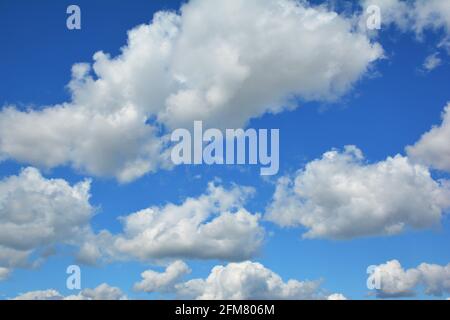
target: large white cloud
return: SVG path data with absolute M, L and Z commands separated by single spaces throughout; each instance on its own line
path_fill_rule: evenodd
M 108 232 L 104 232 L 99 234 L 81 249 L 80 258 L 85 261 L 94 261 L 99 258 L 103 257 L 107 259 L 136 259 L 144 261 L 158 259 L 179 258 L 241 260 L 247 259 L 257 254 L 264 238 L 264 230 L 259 223 L 260 215 L 251 213 L 244 208 L 244 203 L 254 192 L 253 188 L 234 186 L 229 190 L 210 182 L 206 193 L 196 198 L 188 198 L 179 205 L 170 203 L 161 207 L 151 207 L 122 217 L 123 227 L 123 232 L 113 235 Z
M 442 116 L 442 124 L 438 126 L 434 126 L 431 130 L 424 134 L 421 138 L 415 145 L 407 147 L 406 150 L 410 158 L 414 160 L 439 170 L 450 171 L 450 103 L 444 110 Z
M 45 179 L 37 169 L 29 167 L 23 170 L 19 175 L 7 177 L 0 181 L 0 278 L 5 276 L 15 267 L 29 267 L 41 260 L 29 261 L 30 256 L 44 258 L 47 254 L 46 252 L 58 243 L 74 244 L 81 243 L 87 234 L 91 233 L 89 222 L 95 211 L 89 202 L 90 181 L 86 180 L 72 186 L 63 179 Z
M 247 261 L 239 263 L 231 263 L 225 266 L 215 266 L 209 275 L 206 279 L 195 279 L 182 283 L 176 284 L 176 291 L 179 297 L 184 299 L 213 300 L 241 300 L 258 299 L 307 299 L 345 299 L 344 295 L 338 294 L 327 295 L 324 290 L 320 288 L 321 281 L 300 281 L 292 279 L 284 282 L 280 276 L 259 263 Z
M 70 165 L 79 170 L 98 176 L 113 176 L 125 183 L 159 168 L 169 166 L 165 151 L 166 136 L 159 129 L 162 124 L 168 129 L 180 126 L 192 126 L 192 120 L 204 120 L 208 126 L 237 127 L 244 125 L 251 118 L 293 107 L 291 101 L 294 96 L 306 100 L 332 100 L 346 93 L 365 73 L 373 62 L 382 56 L 382 49 L 378 44 L 370 42 L 366 35 L 355 30 L 352 19 L 341 16 L 322 7 L 313 7 L 303 1 L 285 0 L 193 0 L 182 7 L 179 14 L 163 11 L 156 13 L 151 23 L 138 26 L 129 31 L 127 44 L 116 58 L 102 52 L 95 53 L 93 65 L 81 63 L 73 66 L 70 88 L 72 99 L 67 103 L 34 110 L 23 111 L 10 106 L 0 111 L 0 158 L 9 158 L 43 167 Z
M 117 287 L 112 287 L 105 283 L 104 283 L 93 289 L 84 289 L 75 295 L 64 296 L 57 291 L 53 289 L 33 291 L 27 292 L 19 295 L 12 300 L 123 300 L 127 299 L 126 295 Z
M 61 105 L 38 111 L 21 112 L 11 107 L 3 109 L 0 114 L 0 158 L 13 158 L 21 162 L 31 163 L 40 167 L 49 168 L 59 165 L 69 164 L 83 172 L 98 176 L 116 176 L 118 180 L 125 182 L 129 181 L 161 166 L 169 166 L 164 159 L 165 154 L 162 149 L 164 142 L 162 138 L 156 138 L 155 128 L 145 125 L 146 118 L 141 115 L 131 106 L 125 106 L 119 110 L 106 114 L 84 107 L 73 105 Z
M 361 151 L 353 146 L 347 146 L 343 152 L 335 150 L 325 153 L 322 158 L 308 163 L 304 169 L 299 171 L 293 180 L 288 177 L 280 178 L 272 201 L 267 210 L 265 218 L 282 226 L 304 226 L 307 230 L 303 237 L 317 238 L 347 239 L 362 236 L 398 234 L 406 229 L 423 229 L 438 224 L 445 210 L 450 207 L 450 189 L 447 181 L 433 181 L 428 169 L 422 165 L 414 164 L 407 158 L 399 155 L 373 164 L 366 163 Z
M 377 296 L 382 298 L 403 297 L 413 296 L 417 294 L 417 288 L 423 287 L 427 295 L 441 296 L 450 293 L 450 264 L 444 266 L 433 264 L 422 263 L 418 267 L 405 270 L 397 260 L 392 260 L 377 266 L 374 271 L 373 276 L 379 277 L 381 288 L 376 292 Z

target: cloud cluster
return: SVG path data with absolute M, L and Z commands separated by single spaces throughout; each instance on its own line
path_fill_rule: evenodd
M 251 258 L 258 252 L 264 238 L 264 230 L 260 224 L 260 215 L 251 213 L 244 208 L 244 204 L 254 192 L 253 188 L 236 186 L 227 189 L 212 182 L 208 186 L 207 191 L 196 198 L 188 198 L 180 205 L 169 203 L 161 207 L 151 207 L 120 218 L 123 223 L 123 231 L 117 234 L 112 234 L 106 230 L 95 233 L 91 230 L 90 221 L 96 211 L 89 202 L 90 180 L 85 180 L 72 186 L 63 179 L 45 179 L 38 170 L 30 167 L 23 170 L 19 175 L 7 177 L 0 182 L 0 279 L 5 279 L 15 267 L 35 267 L 51 253 L 54 247 L 59 244 L 73 245 L 79 248 L 78 258 L 80 262 L 93 264 L 100 260 L 138 260 L 145 261 L 172 258 L 242 260 Z
M 36 168 L 30 168 L 23 169 L 19 175 L 8 177 L 0 181 L 0 279 L 6 277 L 13 267 L 30 267 L 40 262 L 57 243 L 74 244 L 79 243 L 85 236 L 91 232 L 89 225 L 90 220 L 94 213 L 94 209 L 89 202 L 90 181 L 86 180 L 72 186 L 62 179 L 45 179 Z M 33 262 L 29 261 L 30 256 L 39 258 Z
M 303 100 L 333 100 L 345 94 L 367 71 L 373 62 L 382 56 L 382 47 L 354 28 L 353 20 L 337 14 L 321 6 L 312 6 L 303 1 L 285 0 L 192 0 L 182 6 L 179 13 L 161 11 L 156 13 L 151 23 L 138 26 L 129 31 L 127 44 L 116 58 L 100 51 L 96 53 L 92 64 L 82 63 L 73 65 L 70 84 L 71 102 L 29 110 L 20 110 L 13 106 L 4 107 L 0 112 L 0 159 L 12 159 L 42 167 L 69 165 L 82 172 L 97 176 L 112 176 L 123 182 L 131 181 L 149 172 L 170 167 L 166 150 L 167 138 L 164 131 L 181 126 L 191 128 L 193 120 L 203 120 L 208 126 L 225 127 L 239 127 L 245 125 L 248 120 L 268 112 L 277 112 L 293 107 L 292 98 L 297 97 Z
M 142 280 L 133 285 L 135 291 L 152 293 L 156 292 L 165 294 L 170 293 L 180 299 L 197 300 L 234 300 L 238 299 L 245 300 L 263 299 L 268 300 L 310 300 L 314 299 L 337 300 L 346 300 L 345 296 L 339 293 L 328 294 L 321 286 L 322 280 L 312 281 L 300 281 L 291 279 L 286 282 L 277 274 L 259 263 L 247 261 L 238 263 L 230 263 L 224 266 L 220 265 L 214 267 L 206 279 L 199 278 L 183 282 L 182 278 L 190 272 L 189 268 L 183 261 L 175 261 L 167 266 L 164 272 L 156 272 L 150 269 L 141 274 Z M 118 288 L 103 284 L 93 289 L 84 289 L 76 295 L 64 296 L 54 289 L 38 291 L 33 291 L 21 294 L 13 299 L 18 300 L 120 300 L 127 299 L 126 295 Z
M 126 300 L 127 298 L 125 294 L 117 287 L 112 287 L 105 283 L 104 283 L 93 289 L 85 289 L 81 291 L 76 295 L 64 296 L 57 291 L 53 289 L 33 291 L 27 292 L 20 295 L 12 299 L 15 300 Z
M 419 285 L 423 287 L 426 295 L 440 296 L 450 293 L 450 264 L 444 266 L 433 264 L 422 263 L 418 267 L 405 270 L 397 260 L 392 260 L 382 264 L 378 265 L 375 270 L 374 275 L 380 277 L 380 282 L 381 288 L 377 292 L 377 296 L 381 298 L 403 297 L 416 296 Z
M 188 267 L 183 263 L 179 261 L 168 266 L 165 272 L 159 273 L 152 271 L 147 271 L 142 274 L 143 280 L 134 286 L 142 291 L 152 292 L 162 288 L 164 292 L 173 291 L 180 299 L 215 300 L 285 299 L 319 299 L 342 300 L 346 298 L 341 294 L 335 294 L 327 295 L 324 290 L 320 288 L 321 281 L 305 281 L 291 280 L 284 282 L 280 276 L 259 263 L 247 261 L 238 263 L 230 263 L 224 266 L 219 265 L 214 267 L 209 275 L 206 279 L 195 279 L 184 282 L 178 280 L 187 273 Z
M 422 165 L 414 164 L 407 158 L 399 155 L 373 164 L 366 163 L 361 151 L 353 146 L 347 146 L 342 152 L 335 150 L 325 153 L 322 158 L 308 163 L 304 169 L 297 172 L 294 178 L 284 177 L 279 179 L 273 199 L 267 210 L 265 218 L 282 226 L 304 226 L 307 230 L 303 237 L 315 238 L 347 239 L 364 236 L 397 234 L 409 228 L 422 229 L 438 224 L 445 210 L 450 207 L 450 189 L 447 181 L 434 181 L 428 169 Z
M 130 259 L 147 260 L 171 258 L 242 260 L 250 258 L 258 252 L 264 237 L 264 229 L 259 225 L 260 215 L 250 213 L 243 206 L 248 197 L 254 193 L 253 188 L 234 186 L 229 190 L 210 182 L 206 193 L 196 198 L 188 198 L 179 205 L 170 203 L 162 207 L 151 207 L 121 218 L 123 225 L 123 232 L 115 235 L 106 232 L 99 234 L 95 240 L 89 243 L 82 249 L 80 259 L 93 261 L 105 255 L 115 259 Z

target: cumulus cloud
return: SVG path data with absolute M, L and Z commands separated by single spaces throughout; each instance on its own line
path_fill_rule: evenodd
M 89 201 L 90 180 L 85 180 L 72 186 L 63 179 L 45 179 L 37 169 L 29 167 L 23 170 L 19 175 L 6 178 L 0 182 L 0 279 L 5 279 L 13 268 L 38 266 L 58 243 L 76 246 L 79 250 L 77 258 L 80 262 L 93 264 L 101 260 L 140 260 L 145 261 L 158 259 L 177 258 L 241 260 L 249 258 L 257 254 L 264 238 L 264 230 L 260 224 L 260 215 L 251 213 L 244 208 L 244 204 L 254 192 L 254 188 L 235 186 L 227 189 L 214 183 L 209 184 L 206 192 L 196 198 L 188 198 L 179 205 L 170 203 L 160 207 L 152 207 L 121 217 L 124 231 L 114 235 L 106 230 L 94 233 L 89 223 L 95 212 Z
M 30 163 L 36 166 L 47 168 L 69 164 L 82 172 L 98 176 L 114 176 L 122 182 L 127 182 L 148 172 L 156 170 L 159 165 L 168 166 L 164 160 L 165 153 L 162 151 L 163 139 L 156 136 L 156 129 L 145 124 L 146 119 L 136 111 L 134 107 L 129 105 L 110 112 L 100 112 L 85 106 L 67 104 L 39 110 L 20 111 L 13 107 L 4 108 L 0 113 L 0 158 L 12 158 L 21 162 Z
M 76 295 L 64 296 L 57 291 L 53 289 L 33 291 L 22 294 L 12 299 L 15 300 L 123 300 L 127 299 L 126 295 L 117 287 L 112 287 L 105 283 L 104 283 L 93 289 L 85 289 L 81 291 Z
M 433 264 L 422 263 L 418 267 L 405 270 L 397 260 L 392 260 L 376 267 L 374 271 L 374 276 L 379 276 L 381 288 L 376 292 L 377 296 L 381 298 L 403 297 L 416 296 L 418 286 L 423 286 L 426 295 L 441 296 L 450 293 L 450 264 L 444 266 Z
M 172 263 L 167 267 L 165 271 L 160 273 L 150 270 L 145 271 L 141 274 L 142 280 L 134 285 L 134 290 L 138 291 L 149 292 L 161 292 L 161 293 L 173 291 L 176 283 L 178 283 L 183 276 L 191 272 L 190 268 L 182 261 L 179 260 Z
M 32 110 L 20 110 L 13 106 L 4 107 L 0 114 L 0 159 L 12 159 L 42 167 L 69 165 L 80 171 L 97 176 L 112 176 L 123 182 L 127 182 L 153 171 L 169 167 L 165 131 L 181 126 L 191 127 L 193 120 L 203 120 L 208 126 L 225 127 L 239 127 L 245 125 L 248 120 L 268 112 L 274 113 L 293 107 L 292 99 L 329 101 L 344 95 L 367 71 L 373 62 L 382 56 L 381 45 L 371 42 L 365 34 L 356 30 L 352 19 L 341 16 L 321 6 L 312 6 L 303 1 L 285 0 L 260 1 L 256 0 L 192 0 L 182 6 L 179 13 L 161 11 L 156 13 L 151 23 L 138 26 L 128 31 L 128 41 L 118 56 L 112 57 L 103 52 L 95 53 L 92 64 L 83 63 L 73 65 L 70 86 L 71 100 L 65 103 Z
M 438 224 L 445 210 L 450 207 L 450 189 L 447 181 L 434 181 L 427 167 L 412 163 L 408 158 L 398 155 L 373 164 L 367 163 L 361 151 L 353 146 L 347 146 L 342 152 L 335 150 L 325 153 L 322 158 L 309 163 L 292 178 L 284 177 L 279 179 L 273 199 L 267 210 L 265 218 L 282 226 L 304 226 L 307 230 L 303 237 L 315 238 L 347 239 L 364 236 L 397 234 L 407 229 L 423 229 Z
M 64 300 L 126 300 L 127 296 L 117 287 L 113 287 L 105 283 L 104 283 L 93 289 L 88 288 L 83 290 L 77 295 L 71 295 L 64 298 Z
M 250 118 L 269 112 L 281 111 L 291 96 L 298 96 L 306 100 L 324 100 L 333 99 L 345 93 L 351 86 L 366 71 L 370 63 L 381 57 L 383 49 L 377 44 L 371 44 L 365 36 L 354 31 L 352 21 L 322 7 L 311 7 L 306 2 L 286 1 L 260 1 L 256 0 L 210 1 L 194 0 L 182 8 L 180 36 L 177 40 L 174 55 L 173 70 L 182 80 L 183 85 L 170 95 L 160 117 L 174 126 L 200 118 L 220 127 L 225 123 L 234 127 L 242 125 Z
M 309 299 L 346 298 L 339 294 L 333 294 L 328 296 L 320 287 L 322 281 L 300 281 L 292 279 L 284 282 L 280 276 L 259 263 L 246 261 L 239 263 L 231 263 L 225 266 L 215 266 L 209 275 L 206 279 L 195 279 L 182 283 L 176 285 L 176 291 L 179 297 L 186 299 L 211 300 L 229 300 L 280 299 L 293 300 L 302 299 Z
M 259 225 L 260 215 L 251 213 L 244 208 L 244 203 L 254 192 L 253 188 L 236 186 L 228 189 L 210 182 L 206 193 L 196 198 L 188 198 L 179 205 L 171 203 L 161 207 L 151 207 L 122 217 L 123 227 L 123 232 L 113 235 L 108 232 L 101 233 L 81 250 L 81 255 L 84 260 L 93 260 L 103 257 L 107 259 L 132 259 L 145 260 L 178 258 L 241 260 L 250 258 L 258 252 L 264 237 L 264 229 Z
M 114 244 L 118 252 L 144 259 L 173 257 L 194 258 L 213 258 L 238 260 L 247 258 L 255 254 L 261 245 L 264 232 L 259 223 L 259 215 L 250 213 L 243 207 L 243 203 L 249 195 L 253 193 L 252 188 L 235 187 L 229 190 L 209 183 L 207 193 L 197 198 L 188 198 L 180 205 L 169 204 L 161 208 L 155 207 L 145 209 L 122 218 L 124 225 L 124 233 L 119 235 L 115 240 Z
M 134 290 L 152 293 L 175 294 L 178 299 L 201 300 L 253 300 L 257 299 L 274 300 L 346 300 L 345 295 L 338 293 L 329 294 L 327 290 L 321 288 L 322 280 L 310 281 L 300 281 L 292 279 L 285 282 L 279 275 L 259 263 L 248 261 L 237 263 L 230 263 L 224 266 L 220 265 L 214 267 L 206 279 L 199 278 L 182 282 L 182 278 L 190 272 L 189 268 L 183 261 L 175 261 L 167 266 L 164 272 L 156 272 L 152 270 L 147 270 L 141 274 L 142 280 L 134 285 Z M 12 299 L 19 300 L 124 300 L 128 297 L 118 288 L 102 284 L 94 289 L 85 289 L 74 295 L 64 296 L 54 289 L 38 291 L 33 291 L 22 294 Z
M 414 289 L 419 283 L 421 275 L 419 270 L 414 269 L 404 270 L 398 260 L 392 260 L 378 266 L 374 270 L 373 276 L 379 277 L 381 287 L 377 292 L 377 296 L 385 298 L 390 297 L 409 297 L 415 295 Z
M 441 125 L 432 127 L 431 130 L 424 134 L 416 144 L 412 146 L 408 146 L 406 150 L 409 157 L 414 160 L 437 169 L 449 172 L 450 170 L 450 143 L 449 145 L 450 137 L 450 102 L 444 110 L 442 114 L 442 121 Z
M 75 244 L 82 242 L 85 236 L 91 232 L 89 222 L 95 211 L 89 202 L 90 194 L 90 180 L 85 180 L 72 186 L 63 179 L 45 179 L 37 169 L 29 167 L 23 170 L 19 175 L 7 177 L 0 181 L 0 278 L 6 277 L 11 268 L 32 266 L 46 256 L 48 250 L 58 243 Z M 38 259 L 33 262 L 29 261 L 31 256 Z

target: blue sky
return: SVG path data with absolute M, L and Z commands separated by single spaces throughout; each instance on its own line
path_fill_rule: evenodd
M 278 177 L 293 175 L 307 164 L 333 148 L 341 149 L 347 145 L 355 145 L 362 150 L 368 163 L 375 163 L 397 154 L 406 156 L 405 147 L 416 143 L 432 126 L 440 124 L 443 109 L 450 100 L 448 85 L 450 81 L 450 58 L 445 50 L 436 46 L 447 36 L 445 28 L 426 29 L 420 39 L 412 30 L 403 30 L 393 24 L 383 26 L 378 35 L 370 40 L 382 44 L 385 57 L 378 59 L 336 101 L 307 101 L 299 96 L 295 102 L 298 108 L 253 118 L 247 123 L 249 128 L 280 128 L 280 171 L 277 176 L 264 178 L 259 175 L 259 167 L 243 166 L 182 166 L 147 174 L 127 183 L 121 183 L 112 177 L 95 176 L 67 165 L 60 165 L 49 168 L 37 166 L 45 178 L 63 179 L 72 185 L 88 177 L 92 178 L 90 204 L 98 210 L 90 222 L 95 233 L 105 229 L 113 233 L 121 233 L 122 227 L 118 218 L 151 206 L 163 206 L 168 203 L 181 204 L 186 197 L 197 197 L 205 193 L 209 181 L 220 179 L 223 186 L 230 189 L 234 184 L 255 187 L 256 193 L 244 207 L 249 211 L 263 214 L 271 203 Z M 18 110 L 38 109 L 71 100 L 71 93 L 67 86 L 71 78 L 71 67 L 76 62 L 92 62 L 93 53 L 101 50 L 115 57 L 127 42 L 127 31 L 140 24 L 149 23 L 154 13 L 163 10 L 179 10 L 179 1 L 162 2 L 137 0 L 130 3 L 119 1 L 76 1 L 82 11 L 82 30 L 71 31 L 66 28 L 66 9 L 70 1 L 49 1 L 31 2 L 6 0 L 0 4 L 0 36 L 2 47 L 0 55 L 0 102 L 2 106 L 15 105 Z M 301 226 L 285 228 L 263 219 L 261 225 L 265 231 L 264 242 L 251 259 L 280 275 L 283 279 L 314 280 L 323 279 L 322 287 L 329 293 L 339 292 L 352 299 L 376 298 L 368 295 L 366 268 L 370 265 L 379 265 L 396 258 L 405 269 L 414 268 L 423 263 L 446 265 L 450 262 L 450 223 L 448 215 L 443 213 L 438 225 L 418 230 L 408 230 L 392 236 L 378 235 L 341 240 L 323 238 L 307 239 L 301 238 L 306 228 Z M 65 295 L 76 294 L 66 288 L 66 267 L 77 262 L 75 256 L 78 248 L 55 243 L 56 252 L 35 268 L 17 267 L 6 280 L 0 281 L 1 298 L 10 298 L 22 293 L 37 290 L 54 289 Z M 164 270 L 160 262 L 131 260 L 104 262 L 96 266 L 82 265 L 82 288 L 93 288 L 103 283 L 118 287 L 130 298 L 168 298 L 172 294 L 135 292 L 132 285 L 140 280 L 140 273 L 147 269 Z M 206 278 L 213 266 L 228 264 L 224 259 L 199 260 L 181 257 L 193 271 L 183 279 Z M 32 161 L 18 161 L 12 157 L 6 157 L 0 164 L 1 179 L 19 174 L 22 168 L 34 165 Z M 423 71 L 425 58 L 438 51 L 443 64 L 431 71 Z M 444 170 L 431 170 L 435 180 L 450 178 Z M 428 295 L 418 288 L 416 298 L 441 299 L 447 297 Z M 300 37 L 298 47 L 303 45 Z

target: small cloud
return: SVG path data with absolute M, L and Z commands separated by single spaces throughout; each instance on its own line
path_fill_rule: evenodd
M 433 53 L 426 58 L 422 66 L 424 71 L 429 72 L 430 72 L 438 67 L 442 64 L 442 61 L 440 57 L 439 58 L 439 53 Z

